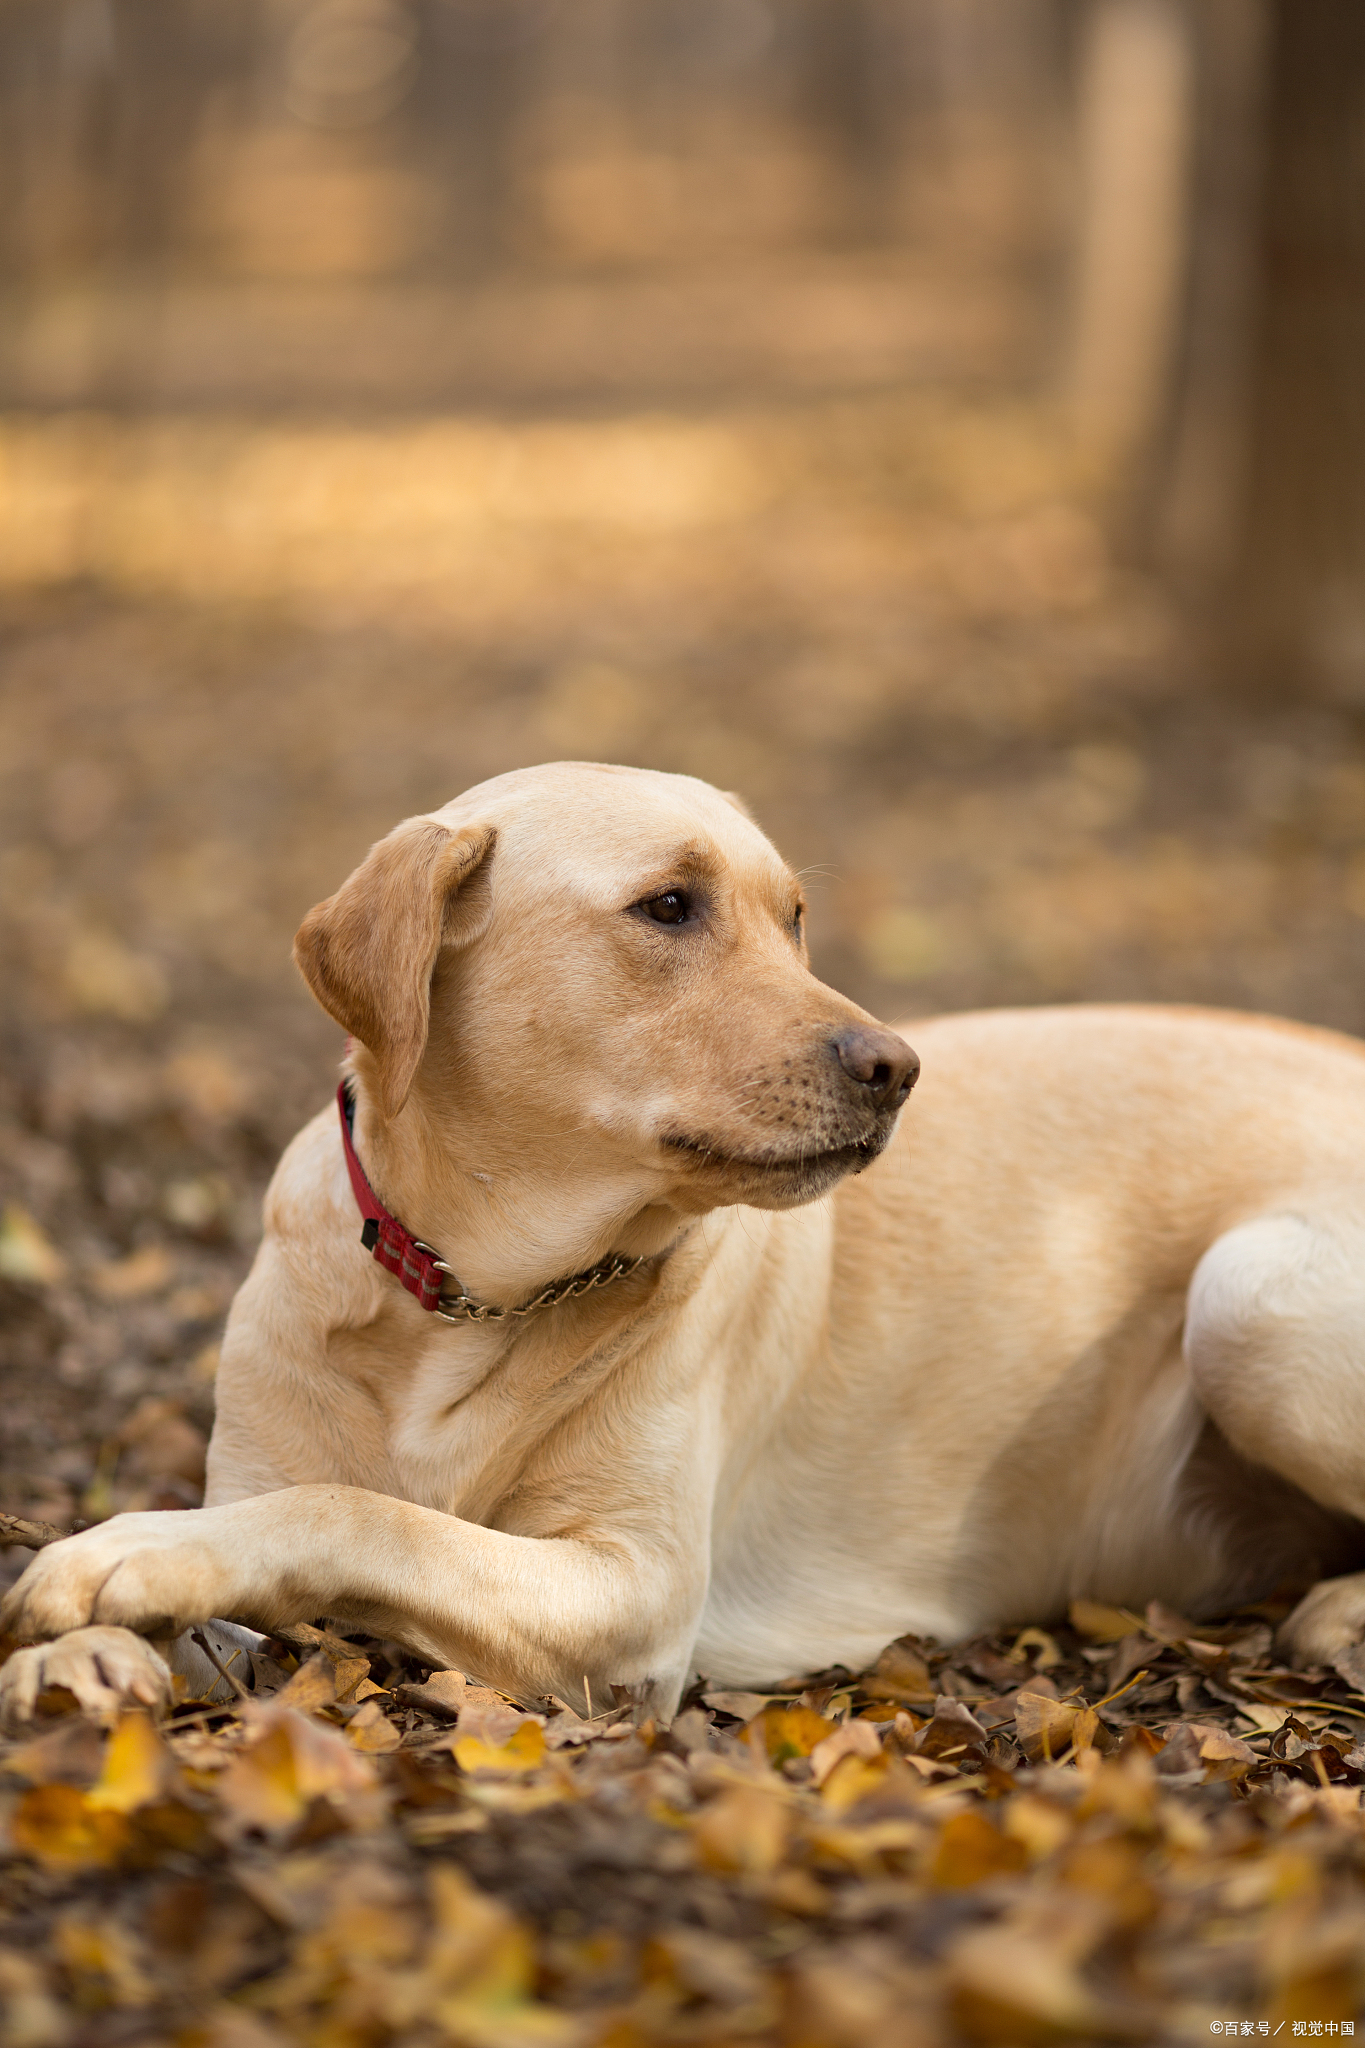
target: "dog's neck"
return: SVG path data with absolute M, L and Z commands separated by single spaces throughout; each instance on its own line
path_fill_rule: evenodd
M 663 1204 L 643 1202 L 633 1179 L 572 1170 L 531 1155 L 509 1171 L 495 1155 L 486 1166 L 448 1111 L 434 1111 L 416 1087 L 398 1118 L 385 1119 L 377 1109 L 377 1092 L 366 1080 L 362 1051 L 351 1063 L 351 1138 L 364 1174 L 381 1203 L 406 1229 L 436 1251 L 455 1276 L 446 1286 L 493 1308 L 513 1308 L 613 1257 L 651 1260 L 673 1248 L 689 1228 L 688 1221 Z

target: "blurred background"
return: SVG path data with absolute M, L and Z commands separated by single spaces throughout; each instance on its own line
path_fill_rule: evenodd
M 0 1284 L 10 1396 L 3 1504 L 59 1519 L 196 1499 L 221 1315 L 255 1241 L 260 1190 L 280 1144 L 328 1096 L 340 1043 L 288 964 L 293 928 L 390 824 L 506 767 L 569 755 L 688 771 L 741 790 L 808 883 L 818 971 L 882 1015 L 1093 997 L 1229 1003 L 1365 1030 L 1365 14 L 1336 0 L 233 0 L 0 0 L 0 946 Z

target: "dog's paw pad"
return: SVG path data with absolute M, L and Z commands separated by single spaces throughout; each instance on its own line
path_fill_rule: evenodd
M 0 1727 L 11 1733 L 28 1728 L 43 1712 L 45 1695 L 68 1694 L 82 1714 L 102 1725 L 110 1725 L 124 1708 L 134 1706 L 164 1712 L 172 1698 L 172 1677 L 166 1662 L 147 1640 L 126 1629 L 113 1626 L 92 1626 L 68 1632 L 48 1642 L 16 1650 L 0 1669 Z

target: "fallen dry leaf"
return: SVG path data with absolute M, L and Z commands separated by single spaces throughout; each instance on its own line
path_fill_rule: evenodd
M 87 1795 L 87 1808 L 92 1812 L 104 1811 L 129 1815 L 148 1805 L 174 1795 L 180 1787 L 180 1772 L 172 1755 L 147 1714 L 139 1712 L 123 1713 L 112 1731 L 105 1753 L 101 1773 Z
M 1080 1635 L 1099 1643 L 1118 1642 L 1142 1628 L 1142 1620 L 1126 1610 L 1090 1600 L 1078 1599 L 1070 1602 L 1069 1617 L 1072 1625 Z
M 740 1785 L 725 1792 L 705 1809 L 692 1835 L 697 1857 L 706 1867 L 719 1871 L 759 1874 L 774 1871 L 783 1857 L 791 1826 L 791 1817 L 781 1798 L 767 1791 Z
M 1019 1741 L 1030 1761 L 1053 1761 L 1073 1750 L 1082 1750 L 1094 1747 L 1105 1751 L 1114 1745 L 1114 1736 L 1094 1710 L 1077 1701 L 1057 1701 L 1032 1692 L 1021 1690 L 1015 1701 L 1015 1723 Z
M 988 1739 L 986 1730 L 963 1702 L 953 1697 L 942 1695 L 936 1700 L 934 1714 L 917 1735 L 914 1746 L 917 1755 L 936 1760 L 962 1758 L 974 1751 L 979 1751 Z
M 127 1456 L 119 1472 L 146 1478 L 180 1477 L 198 1488 L 203 1485 L 207 1444 L 204 1432 L 185 1415 L 182 1402 L 152 1395 L 141 1402 L 117 1434 L 116 1440 Z
M 526 1717 L 513 1733 L 502 1743 L 493 1743 L 474 1735 L 463 1737 L 455 1742 L 452 1752 L 461 1769 L 469 1773 L 519 1774 L 537 1769 L 543 1761 L 546 1751 L 543 1729 L 538 1720 Z
M 405 1705 L 438 1718 L 456 1721 L 472 1690 L 462 1672 L 450 1670 L 432 1672 L 421 1685 L 408 1684 L 399 1688 L 398 1695 Z
M 1037 1671 L 1049 1670 L 1062 1662 L 1062 1654 L 1054 1636 L 1039 1628 L 1029 1626 L 1018 1633 L 1007 1655 L 1011 1662 L 1024 1662 L 1031 1651 L 1033 1668 Z
M 836 1727 L 817 1741 L 809 1752 L 813 1778 L 816 1786 L 822 1786 L 842 1759 L 849 1756 L 880 1757 L 882 1748 L 877 1724 L 864 1720 L 851 1720 Z
M 0 1217 L 0 1277 L 23 1284 L 52 1287 L 63 1278 L 67 1269 L 65 1260 L 31 1215 L 18 1203 L 8 1203 Z
M 988 1879 L 1017 1872 L 1025 1867 L 1029 1858 L 1024 1842 L 1004 1833 L 977 1811 L 969 1810 L 947 1820 L 940 1833 L 932 1869 L 933 1883 L 950 1890 L 972 1887 Z
M 932 1705 L 937 1693 L 922 1655 L 901 1640 L 892 1644 L 882 1653 L 872 1671 L 862 1679 L 862 1688 L 871 1698 L 905 1703 L 911 1705 Z
M 174 1265 L 166 1247 L 152 1243 L 118 1261 L 103 1264 L 94 1270 L 92 1279 L 95 1290 L 109 1302 L 124 1302 L 163 1291 L 174 1277 Z
M 290 1708 L 305 1714 L 315 1712 L 321 1707 L 335 1704 L 337 1700 L 337 1664 L 319 1650 L 296 1670 L 272 1700 L 276 1706 Z
M 776 1765 L 787 1759 L 811 1756 L 834 1731 L 836 1724 L 800 1704 L 791 1707 L 770 1706 L 748 1725 L 747 1733 L 751 1741 L 757 1739 L 768 1759 Z
M 50 1731 L 20 1742 L 0 1758 L 0 1769 L 35 1786 L 55 1782 L 84 1787 L 91 1786 L 101 1774 L 106 1748 L 96 1724 L 78 1715 L 70 1715 Z
M 949 1952 L 948 1967 L 952 2017 L 968 2040 L 988 2044 L 1039 2043 L 1062 2040 L 1140 2040 L 1146 2031 L 1145 2016 L 1123 2014 L 1097 1997 L 1078 1972 L 1070 1941 L 1049 1941 L 1044 1932 L 1032 1926 L 1028 1930 L 992 1929 L 964 1935 Z
M 1167 1733 L 1172 1736 L 1184 1728 L 1196 1743 L 1200 1760 L 1217 1768 L 1206 1772 L 1206 1777 L 1241 1778 L 1263 1761 L 1248 1743 L 1223 1728 L 1202 1723 L 1191 1722 L 1180 1725 Z
M 773 1695 L 742 1691 L 708 1691 L 703 1696 L 703 1704 L 712 1710 L 731 1715 L 748 1724 L 766 1708 L 773 1699 Z
M 343 1810 L 348 1796 L 369 1792 L 375 1783 L 371 1768 L 341 1734 L 289 1708 L 273 1706 L 255 1710 L 249 1725 L 250 1745 L 233 1755 L 216 1782 L 216 1792 L 227 1817 L 238 1826 L 277 1835 L 291 1829 L 303 1818 L 314 1800 L 331 1801 Z
M 117 1862 L 130 1839 L 126 1817 L 114 1811 L 91 1809 L 85 1795 L 74 1786 L 53 1782 L 36 1787 L 21 1798 L 11 1814 L 9 1833 L 14 1849 L 56 1869 L 106 1865 Z
M 352 1746 L 366 1754 L 384 1754 L 399 1748 L 401 1740 L 401 1733 L 386 1716 L 377 1697 L 367 1698 L 346 1725 L 346 1735 Z

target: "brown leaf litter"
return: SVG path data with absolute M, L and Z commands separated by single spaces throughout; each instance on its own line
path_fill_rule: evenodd
M 129 1711 L 104 1735 L 50 1694 L 37 1731 L 0 1752 L 0 1806 L 8 1839 L 0 1933 L 0 1997 L 14 2048 L 430 2048 L 639 2048 L 781 2043 L 781 2048 L 1178 2041 L 1229 2031 L 1339 2031 L 1365 1993 L 1365 1703 L 1347 1671 L 1291 1671 L 1274 1656 L 1271 1604 L 1212 1627 L 1153 1606 L 1142 1616 L 1078 1601 L 1066 1626 L 1005 1631 L 952 1649 L 902 1638 L 867 1673 L 826 1672 L 760 1695 L 696 1690 L 670 1728 L 634 1721 L 628 1702 L 586 1720 L 555 1700 L 533 1712 L 456 1672 L 426 1672 L 392 1646 L 309 1625 L 270 1646 L 230 1707 L 181 1698 L 163 1724 Z

